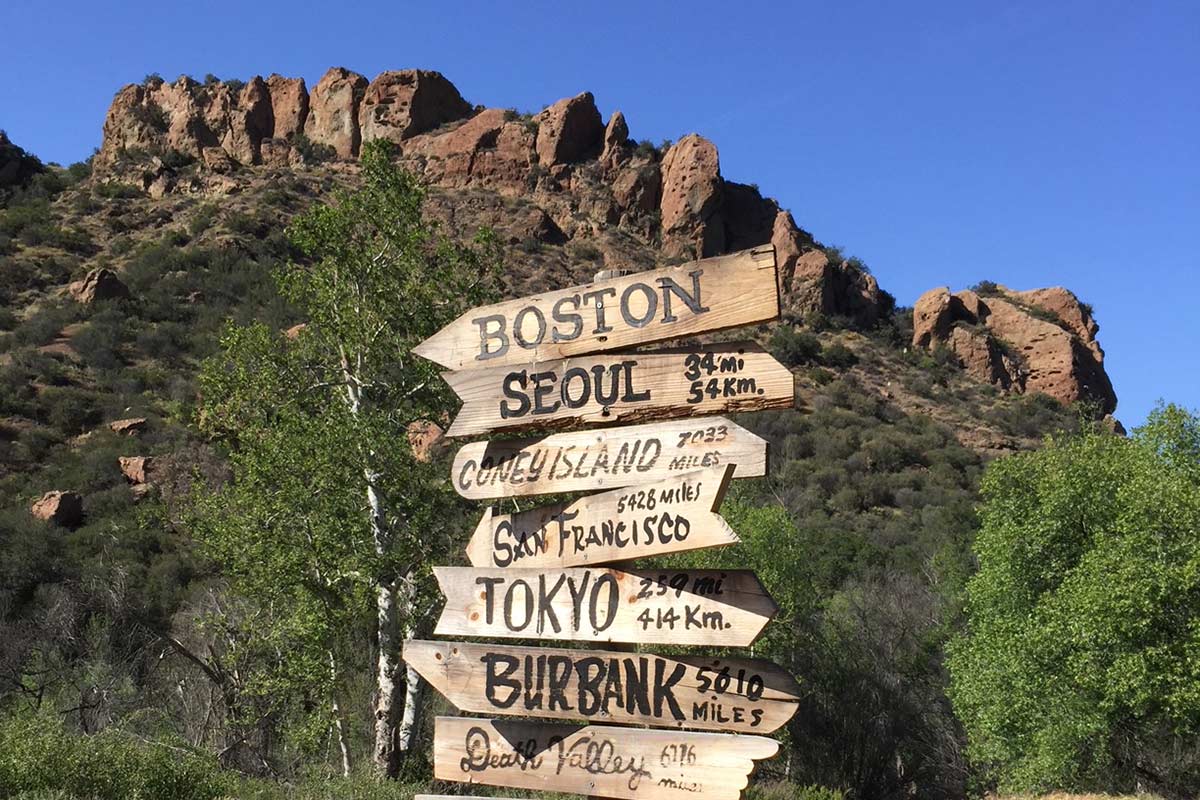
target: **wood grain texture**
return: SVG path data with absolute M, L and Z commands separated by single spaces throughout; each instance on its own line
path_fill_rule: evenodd
M 474 436 L 502 430 L 555 429 L 592 425 L 606 425 L 722 413 L 793 407 L 795 398 L 794 375 L 754 342 L 738 342 L 630 353 L 601 354 L 544 362 L 518 369 L 503 367 L 442 374 L 464 403 L 447 432 L 450 437 Z
M 787 722 L 798 710 L 799 688 L 793 677 L 769 661 L 748 659 L 697 657 L 668 657 L 642 653 L 526 647 L 495 644 L 412 640 L 404 645 L 403 659 L 461 711 L 487 715 L 526 716 L 605 723 L 646 724 L 660 727 L 770 734 Z
M 741 541 L 717 511 L 734 471 L 733 464 L 656 482 L 586 496 L 575 501 L 534 508 L 514 514 L 495 514 L 490 507 L 484 514 L 466 547 L 469 562 L 475 567 L 564 567 L 594 565 L 732 544 Z
M 655 482 L 703 469 L 734 464 L 734 479 L 766 475 L 768 442 L 723 417 L 699 417 L 648 424 L 554 434 L 539 438 L 470 443 L 460 448 L 453 462 L 452 480 L 457 493 L 472 500 L 615 488 Z
M 439 716 L 435 721 L 434 772 L 437 779 L 477 784 L 630 799 L 701 798 L 708 800 L 738 800 L 757 761 L 774 756 L 780 747 L 775 740 L 759 736 L 634 729 L 595 725 L 582 726 Z
M 517 366 L 628 347 L 773 320 L 779 316 L 779 297 L 774 246 L 767 245 L 751 250 L 657 270 L 631 274 L 470 310 L 412 350 L 417 354 L 452 370 Z
M 571 641 L 649 643 L 727 647 L 750 645 L 778 610 L 753 572 L 743 570 L 622 570 L 599 568 L 578 568 L 558 570 L 508 568 L 434 567 L 434 574 L 447 601 L 434 632 L 439 635 L 562 640 Z

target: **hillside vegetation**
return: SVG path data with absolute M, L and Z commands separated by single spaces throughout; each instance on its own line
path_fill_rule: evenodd
M 0 639 L 0 740 L 15 744 L 0 761 L 0 788 L 90 796 L 273 797 L 283 786 L 321 787 L 341 770 L 327 696 L 307 691 L 289 670 L 287 641 L 260 638 L 284 613 L 238 593 L 211 551 L 198 546 L 190 520 L 195 498 L 230 480 L 229 442 L 203 436 L 197 423 L 199 370 L 229 324 L 260 323 L 283 337 L 306 320 L 281 294 L 275 277 L 286 263 L 304 260 L 286 230 L 297 215 L 362 182 L 356 162 L 335 159 L 307 138 L 290 138 L 297 155 L 287 164 L 213 164 L 173 149 L 108 148 L 99 163 L 34 169 L 7 193 L 0 215 Z M 958 797 L 987 787 L 967 758 L 965 735 L 948 701 L 943 645 L 962 627 L 964 588 L 973 571 L 980 475 L 993 457 L 1036 447 L 1044 436 L 1090 425 L 1091 412 L 1035 393 L 1009 393 L 969 375 L 951 349 L 913 347 L 913 312 L 890 303 L 861 264 L 794 227 L 784 232 L 797 244 L 783 319 L 738 334 L 758 339 L 800 376 L 798 408 L 737 419 L 771 441 L 770 475 L 737 484 L 723 511 L 745 544 L 683 561 L 756 569 L 782 610 L 756 652 L 794 671 L 806 689 L 800 711 L 786 730 L 786 752 L 760 770 L 756 797 Z M 602 267 L 646 268 L 707 254 L 714 234 L 670 225 L 659 206 L 596 211 L 615 180 L 596 153 L 566 169 L 538 166 L 503 182 L 431 180 L 432 141 L 403 149 L 399 164 L 425 177 L 427 217 L 464 241 L 489 225 L 505 247 L 497 291 L 507 297 L 588 281 Z M 364 605 L 347 614 L 341 675 L 330 690 L 341 708 L 356 765 L 369 753 L 373 619 Z M 721 249 L 752 245 L 745 208 L 766 209 L 768 239 L 777 210 L 755 192 L 740 211 L 733 200 L 751 189 L 718 178 L 726 197 Z M 799 261 L 820 259 L 819 275 L 872 305 L 808 302 Z M 51 490 L 79 493 L 82 513 L 67 525 L 33 518 L 30 507 Z M 682 151 L 629 142 L 624 162 L 639 175 L 666 170 Z M 98 286 L 97 270 L 110 270 L 128 292 L 87 298 L 85 279 Z M 403 766 L 408 785 L 425 785 L 430 771 L 424 749 Z M 552 119 L 503 114 L 498 131 L 537 130 Z M 405 790 L 363 783 L 345 796 L 401 797 Z M 422 719 L 424 743 L 443 700 L 429 697 Z M 470 123 L 438 123 L 437 136 L 450 136 Z M 86 748 L 70 744 L 76 732 L 92 735 Z M 111 786 L 81 783 L 91 773 Z

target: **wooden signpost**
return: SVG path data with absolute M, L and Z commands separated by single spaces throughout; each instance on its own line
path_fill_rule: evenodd
M 471 718 L 439 717 L 435 720 L 434 773 L 437 779 L 528 789 L 569 792 L 615 798 L 703 798 L 707 800 L 738 800 L 756 760 L 774 757 L 780 745 L 773 739 L 756 736 L 635 729 L 595 725 L 578 726 Z
M 468 559 L 475 567 L 565 567 L 598 564 L 732 544 L 740 540 L 717 512 L 735 468 L 728 465 L 640 486 L 619 489 L 583 497 L 573 502 L 534 508 L 515 514 L 495 514 L 488 508 L 466 547 Z
M 515 715 L 609 723 L 644 724 L 662 727 L 769 733 L 778 729 L 796 713 L 800 687 L 790 675 L 770 662 L 758 660 L 693 657 L 667 657 L 641 653 L 540 648 L 441 641 L 409 641 L 404 648 L 404 661 L 418 670 L 429 683 L 462 711 L 492 715 Z
M 451 437 L 473 436 L 494 431 L 534 427 L 557 428 L 582 424 L 612 424 L 693 415 L 792 407 L 794 400 L 794 374 L 752 341 L 693 348 L 582 356 L 521 367 L 498 367 L 447 374 L 443 376 L 464 403 L 446 434 Z
M 473 370 L 480 367 L 527 365 L 589 353 L 608 351 L 773 320 L 780 314 L 774 247 L 764 247 L 649 272 L 642 272 L 480 308 L 468 312 L 419 345 L 413 352 L 452 370 Z
M 471 443 L 461 448 L 455 456 L 451 478 L 457 492 L 468 499 L 486 499 L 613 488 L 657 482 L 698 470 L 735 464 L 735 479 L 766 475 L 768 442 L 723 417 L 700 417 L 600 430 L 559 433 L 540 438 Z
M 725 646 L 749 646 L 779 609 L 751 571 L 687 570 L 648 570 L 626 571 L 603 568 L 579 568 L 559 570 L 523 569 L 481 569 L 466 567 L 434 567 L 434 574 L 447 601 L 434 632 L 438 635 L 539 638 L 569 641 L 644 643 Z
M 497 304 L 468 312 L 413 350 L 453 371 L 443 376 L 465 403 L 447 433 L 454 436 L 603 424 L 604 428 L 467 444 L 456 455 L 451 477 L 457 493 L 472 500 L 600 490 L 574 500 L 502 514 L 487 508 L 465 549 L 472 567 L 433 567 L 446 602 L 434 632 L 440 636 L 733 648 L 751 644 L 779 609 L 749 570 L 626 569 L 630 560 L 738 543 L 738 537 L 718 512 L 731 479 L 762 476 L 767 468 L 767 442 L 726 419 L 708 414 L 792 407 L 794 376 L 753 341 L 635 352 L 637 346 L 768 321 L 780 314 L 774 247 L 761 248 Z M 707 656 L 666 656 L 629 650 L 570 649 L 473 642 L 410 640 L 403 659 L 460 709 L 486 718 L 439 717 L 435 722 L 434 774 L 440 780 L 618 798 L 736 800 L 758 760 L 776 755 L 778 742 L 755 734 L 776 732 L 798 710 L 799 688 L 790 674 L 767 661 Z M 513 720 L 511 716 L 585 722 L 579 725 Z

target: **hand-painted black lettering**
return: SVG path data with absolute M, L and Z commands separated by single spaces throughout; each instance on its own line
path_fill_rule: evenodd
M 543 341 L 546 331 L 546 320 L 541 310 L 532 305 L 521 309 L 515 316 L 513 322 L 513 337 L 520 346 L 525 349 L 535 348 Z M 531 338 L 526 338 L 524 334 L 524 328 L 526 320 L 529 316 L 533 316 L 536 324 L 536 334 Z
M 643 328 L 652 321 L 657 314 L 658 294 L 649 286 L 642 283 L 633 283 L 625 289 L 620 298 L 620 311 L 625 322 L 633 328 Z M 630 307 L 630 298 L 636 292 L 641 292 L 645 298 L 647 308 L 641 317 L 635 317 Z
M 486 360 L 503 356 L 509 348 L 509 340 L 505 331 L 506 319 L 502 314 L 482 316 L 471 321 L 479 327 L 480 339 L 480 351 L 475 360 Z M 494 349 L 489 347 L 489 342 L 499 342 Z
M 561 298 L 553 304 L 552 317 L 555 323 L 569 323 L 573 326 L 569 334 L 560 332 L 560 328 L 557 324 L 552 328 L 551 337 L 552 342 L 570 341 L 578 338 L 582 331 L 583 325 L 582 315 L 578 313 L 563 313 L 563 309 L 568 306 L 572 309 L 578 309 L 580 305 L 580 296 L 577 294 Z
M 527 387 L 527 370 L 507 374 L 502 384 L 502 394 L 509 400 L 517 401 L 515 406 L 510 406 L 506 399 L 500 403 L 500 417 L 504 419 L 523 416 L 529 412 L 530 404 L 528 396 L 522 391 L 518 391 L 513 387 L 518 387 L 523 390 Z
M 663 290 L 663 300 L 664 312 L 662 320 L 665 323 L 673 322 L 677 319 L 673 314 L 671 308 L 671 298 L 672 294 L 676 295 L 693 314 L 700 314 L 711 310 L 702 304 L 700 279 L 704 271 L 700 269 L 689 272 L 689 276 L 692 280 L 692 295 L 688 294 L 673 278 L 667 277 L 660 278 L 658 282 Z
M 520 695 L 521 682 L 510 677 L 519 667 L 519 661 L 517 657 L 501 653 L 487 653 L 481 659 L 486 668 L 485 695 L 488 701 L 496 708 L 506 709 L 513 705 Z M 497 690 L 508 690 L 502 698 Z

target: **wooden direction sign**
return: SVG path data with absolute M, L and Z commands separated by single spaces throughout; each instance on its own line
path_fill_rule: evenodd
M 649 424 L 554 434 L 542 438 L 471 443 L 460 448 L 454 460 L 451 479 L 458 494 L 470 499 L 485 499 L 614 488 L 659 481 L 702 469 L 735 464 L 735 479 L 766 475 L 768 442 L 723 417 L 702 417 Z
M 460 710 L 491 715 L 528 716 L 610 723 L 647 724 L 661 727 L 772 733 L 789 720 L 798 709 L 799 687 L 790 675 L 770 662 L 759 660 L 694 657 L 670 658 L 649 654 L 411 640 L 404 645 L 403 659 Z
M 793 407 L 795 379 L 790 371 L 754 342 L 736 342 L 690 348 L 583 356 L 515 368 L 501 367 L 443 374 L 444 378 L 464 402 L 446 435 L 453 437 L 474 436 L 497 430 L 529 428 L 561 428 L 582 424 L 609 424 L 705 414 Z
M 623 348 L 772 320 L 780 315 L 774 247 L 768 246 L 673 267 L 633 274 L 471 310 L 416 347 L 412 352 L 453 370 L 519 365 Z
M 755 761 L 775 756 L 780 745 L 775 740 L 760 736 L 637 729 L 592 725 L 580 726 L 468 718 L 438 717 L 435 722 L 434 774 L 437 779 L 507 787 L 575 793 L 614 798 L 702 798 L 706 800 L 736 800 L 746 786 Z
M 600 568 L 553 570 L 510 568 L 433 567 L 434 574 L 447 601 L 434 633 L 441 635 L 689 645 L 746 646 L 753 642 L 778 609 L 751 570 L 646 570 L 628 571 Z
M 717 512 L 735 468 L 731 464 L 653 483 L 586 496 L 573 502 L 540 507 L 513 514 L 496 515 L 488 508 L 465 549 L 471 565 L 478 567 L 563 567 L 591 565 L 738 543 L 739 538 Z

